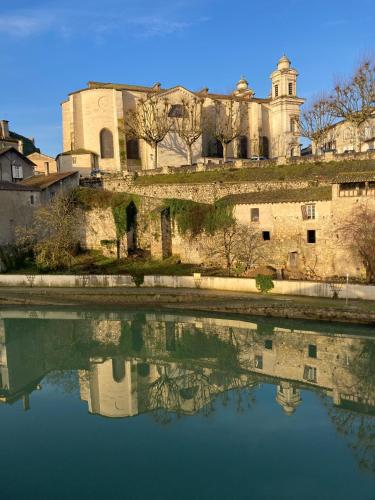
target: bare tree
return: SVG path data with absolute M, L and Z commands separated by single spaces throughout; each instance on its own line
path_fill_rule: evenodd
M 300 131 L 302 136 L 311 140 L 315 146 L 315 150 L 321 149 L 328 138 L 328 137 L 333 138 L 332 134 L 333 132 L 332 125 L 334 124 L 335 118 L 333 111 L 331 102 L 327 96 L 321 95 L 313 100 L 309 107 L 303 111 L 298 123 Z
M 181 106 L 179 115 L 174 117 L 173 120 L 174 129 L 185 144 L 187 149 L 187 160 L 189 165 L 192 165 L 193 161 L 192 146 L 201 136 L 203 132 L 203 118 L 202 114 L 203 104 L 203 99 L 195 98 L 187 100 L 183 100 Z
M 61 194 L 53 198 L 49 205 L 43 206 L 37 209 L 34 213 L 34 219 L 33 224 L 29 227 L 18 227 L 16 231 L 17 235 L 17 243 L 22 247 L 32 251 L 34 253 L 36 262 L 39 267 L 54 270 L 68 268 L 72 265 L 73 258 L 78 242 L 77 222 L 78 218 L 77 210 L 72 201 L 70 196 Z
M 356 147 L 360 152 L 362 143 L 362 130 L 369 120 L 374 115 L 375 109 L 375 62 L 372 60 L 367 60 L 359 66 L 352 77 L 348 81 L 338 82 L 330 99 L 333 113 L 335 117 L 346 120 L 352 125 L 355 132 L 356 140 Z
M 346 244 L 348 245 L 353 255 L 360 259 L 366 270 L 366 281 L 369 283 L 375 283 L 375 210 L 365 205 L 359 205 L 353 209 L 350 215 L 344 223 L 338 230 Z
M 265 244 L 258 231 L 246 225 L 234 223 L 235 224 L 221 228 L 210 238 L 204 238 L 203 246 L 203 250 L 209 260 L 214 264 L 221 265 L 224 261 L 228 274 L 231 274 L 234 267 L 239 266 L 245 271 L 255 266 L 262 256 L 262 248 Z
M 243 109 L 243 103 L 240 102 L 233 99 L 227 100 L 215 100 L 214 103 L 215 109 L 214 122 L 211 126 L 213 136 L 221 143 L 223 150 L 223 156 L 225 162 L 228 158 L 228 145 L 233 141 L 244 133 L 243 120 L 242 121 Z
M 144 99 L 139 99 L 137 103 L 136 108 L 128 113 L 128 118 L 125 124 L 126 132 L 128 136 L 142 139 L 153 148 L 153 166 L 157 169 L 158 161 L 158 144 L 164 140 L 171 128 L 172 122 L 169 116 L 170 107 L 168 100 L 157 95 L 149 95 Z

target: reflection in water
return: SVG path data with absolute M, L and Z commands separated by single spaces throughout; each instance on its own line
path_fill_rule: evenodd
M 235 319 L 155 313 L 128 313 L 94 314 L 58 311 L 25 313 L 21 311 L 2 311 L 0 322 L 0 401 L 8 404 L 23 398 L 25 411 L 30 409 L 30 394 L 41 387 L 45 379 L 69 392 L 77 390 L 91 413 L 111 418 L 126 418 L 149 412 L 162 424 L 170 423 L 174 415 L 214 414 L 216 398 L 226 403 L 230 390 L 236 395 L 238 411 L 255 402 L 255 390 L 263 383 L 275 385 L 275 400 L 290 417 L 303 405 L 301 389 L 318 391 L 338 432 L 343 435 L 353 450 L 361 466 L 374 470 L 375 400 L 375 341 L 369 329 L 311 324 L 307 329 L 296 322 L 260 320 L 256 323 Z

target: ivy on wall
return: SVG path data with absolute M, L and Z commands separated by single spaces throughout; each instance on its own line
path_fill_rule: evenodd
M 189 200 L 173 199 L 168 199 L 164 201 L 164 207 L 169 208 L 171 217 L 176 222 L 179 232 L 183 235 L 189 233 L 193 237 L 197 236 L 202 233 L 213 234 L 219 229 L 230 226 L 234 223 L 233 211 L 233 207 L 227 204 L 222 204 L 218 202 L 212 205 L 194 202 Z

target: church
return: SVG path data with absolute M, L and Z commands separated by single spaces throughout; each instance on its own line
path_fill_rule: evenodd
M 241 134 L 228 144 L 228 159 L 293 157 L 300 155 L 300 137 L 297 124 L 303 99 L 297 96 L 297 82 L 298 72 L 292 67 L 289 59 L 284 55 L 278 62 L 277 66 L 270 76 L 271 82 L 270 95 L 265 98 L 257 98 L 244 77 L 239 80 L 232 93 L 226 94 L 211 93 L 207 88 L 196 91 L 191 91 L 181 86 L 165 89 L 158 83 L 150 87 L 134 85 L 107 83 L 89 82 L 87 88 L 72 92 L 62 104 L 63 140 L 63 151 L 58 158 L 60 170 L 78 169 L 84 175 L 96 169 L 112 173 L 123 171 L 152 170 L 155 166 L 153 148 L 144 140 L 126 135 L 126 126 L 130 111 L 135 110 L 139 100 L 151 95 L 159 97 L 168 103 L 171 117 L 176 117 L 175 113 L 182 101 L 199 98 L 203 104 L 202 115 L 210 113 L 217 102 L 223 103 L 234 102 L 239 104 L 244 111 L 242 119 L 244 122 Z M 187 164 L 186 152 L 176 133 L 172 129 L 158 146 L 158 167 L 178 167 Z M 203 132 L 193 146 L 192 157 L 193 163 L 209 161 L 219 162 L 223 155 L 222 145 L 212 134 L 209 129 L 203 128 Z

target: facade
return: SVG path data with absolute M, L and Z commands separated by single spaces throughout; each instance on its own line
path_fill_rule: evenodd
M 55 159 L 47 155 L 38 152 L 34 152 L 27 156 L 35 165 L 35 173 L 37 174 L 48 175 L 57 172 L 57 164 Z
M 315 144 L 313 145 L 313 149 L 318 155 L 325 151 L 332 151 L 338 154 L 346 154 L 356 152 L 375 152 L 375 115 L 357 130 L 352 124 L 345 120 L 339 122 L 330 128 L 328 132 L 325 144 L 323 146 L 322 151 L 318 151 Z
M 29 226 L 32 222 L 33 212 L 36 207 L 40 206 L 41 200 L 41 195 L 40 190 L 32 187 L 23 186 L 21 183 L 13 183 L 4 181 L 0 181 L 0 246 L 15 244 L 16 230 L 17 226 Z M 1 259 L 0 261 L 0 269 L 1 267 Z
M 211 116 L 216 102 L 234 102 L 242 108 L 243 134 L 229 146 L 229 156 L 233 158 L 249 158 L 255 155 L 269 157 L 300 156 L 299 135 L 296 124 L 303 100 L 297 97 L 297 71 L 293 69 L 287 57 L 283 56 L 279 61 L 276 69 L 271 75 L 272 84 L 270 98 L 257 98 L 245 79 L 241 78 L 233 92 L 225 95 L 210 93 L 207 88 L 195 93 L 180 86 L 163 90 L 159 84 L 149 87 L 107 83 L 89 82 L 88 88 L 71 93 L 68 99 L 62 103 L 63 141 L 63 154 L 75 156 L 79 151 L 86 151 L 90 156 L 85 159 L 85 167 L 81 166 L 76 167 L 91 169 L 94 165 L 104 171 L 117 172 L 124 170 L 141 169 L 145 170 L 153 168 L 153 151 L 145 141 L 125 136 L 127 118 L 130 111 L 135 109 L 137 101 L 149 95 L 155 95 L 167 100 L 170 111 L 170 116 L 177 117 L 178 107 L 183 100 L 199 98 L 203 100 L 203 116 Z M 187 156 L 184 145 L 175 132 L 169 132 L 159 146 L 158 167 L 179 166 L 187 164 Z M 207 128 L 193 147 L 193 161 L 223 156 L 219 145 Z
M 41 203 L 47 203 L 55 196 L 61 193 L 69 192 L 79 185 L 79 173 L 75 171 L 73 172 L 68 172 L 51 174 L 43 176 L 40 175 L 32 177 L 21 182 L 22 186 L 35 189 L 40 191 Z
M 30 159 L 19 152 L 19 150 L 12 146 L 6 148 L 0 149 L 0 181 L 12 182 L 19 182 L 34 175 L 35 164 Z

